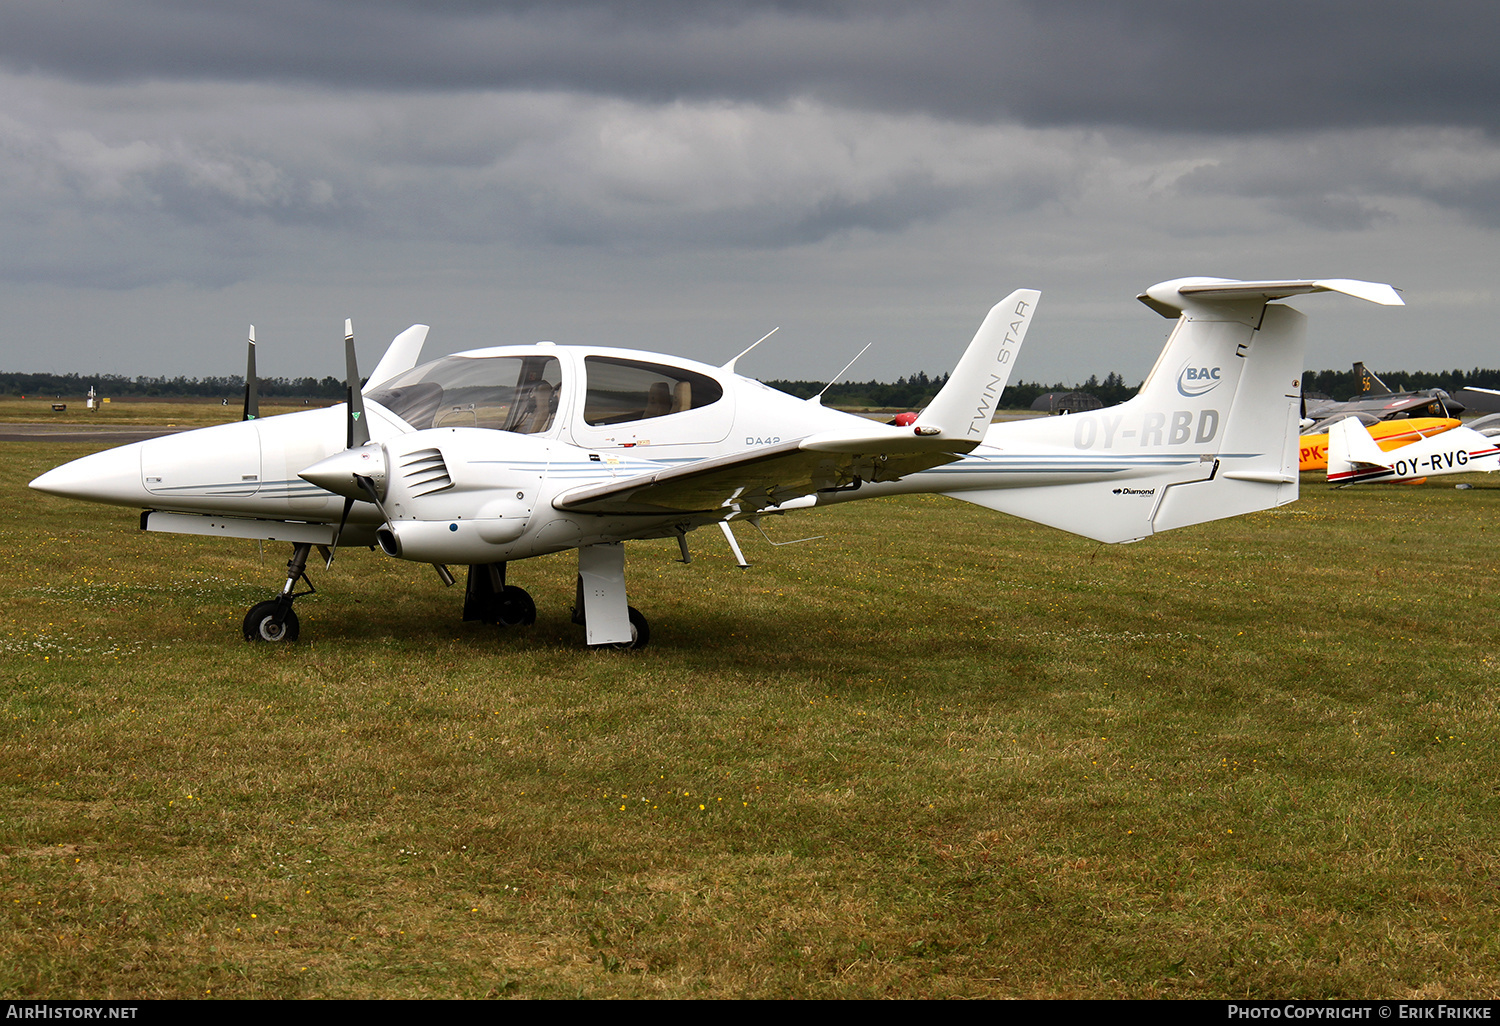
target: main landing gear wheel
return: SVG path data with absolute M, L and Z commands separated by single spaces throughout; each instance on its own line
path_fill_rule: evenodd
M 628 610 L 628 614 L 631 630 L 632 638 L 631 642 L 622 642 L 607 646 L 621 651 L 632 651 L 644 648 L 649 641 L 650 633 L 646 618 L 632 605 Z
M 536 619 L 536 607 L 534 601 L 527 591 L 515 586 L 505 586 L 495 602 L 494 611 L 495 622 L 504 627 L 510 627 L 534 624 Z
M 278 610 L 282 603 L 275 600 L 260 603 L 251 608 L 243 622 L 243 633 L 247 641 L 295 643 L 299 635 L 299 623 L 295 612 L 289 607 L 282 612 Z

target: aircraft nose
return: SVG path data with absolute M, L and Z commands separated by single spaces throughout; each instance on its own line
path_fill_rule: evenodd
M 95 502 L 136 506 L 149 505 L 149 497 L 142 485 L 140 456 L 141 444 L 136 443 L 90 455 L 60 466 L 32 480 L 29 485 L 32 489 L 64 497 Z

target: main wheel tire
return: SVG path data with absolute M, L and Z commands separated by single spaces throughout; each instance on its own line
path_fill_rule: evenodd
M 644 648 L 649 641 L 650 635 L 649 627 L 645 618 L 635 607 L 631 606 L 627 608 L 632 636 L 632 641 L 617 643 L 611 647 L 623 651 L 632 651 Z
M 498 624 L 505 627 L 528 625 L 534 624 L 536 617 L 536 607 L 533 599 L 524 589 L 514 586 L 505 586 L 498 598 L 495 608 L 495 617 Z
M 273 600 L 260 603 L 250 609 L 243 622 L 243 633 L 247 641 L 290 643 L 296 641 L 299 635 L 299 623 L 295 612 L 289 607 L 278 620 L 277 613 L 279 602 Z

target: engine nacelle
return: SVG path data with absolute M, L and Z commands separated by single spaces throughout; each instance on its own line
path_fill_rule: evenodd
M 384 447 L 389 473 L 383 507 L 388 518 L 377 535 L 386 554 L 418 562 L 486 563 L 502 558 L 494 549 L 518 540 L 526 531 L 558 443 L 499 430 L 468 428 L 437 428 L 407 434 L 387 441 Z
M 525 532 L 529 518 L 512 517 L 441 521 L 392 521 L 377 532 L 377 539 L 383 551 L 393 557 L 420 562 L 451 563 L 484 563 L 497 561 L 496 547 L 518 540 Z

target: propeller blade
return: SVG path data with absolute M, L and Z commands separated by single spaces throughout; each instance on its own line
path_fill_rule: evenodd
M 354 480 L 359 487 L 376 507 L 380 513 L 384 523 L 389 524 L 390 518 L 383 505 L 377 487 L 371 478 L 361 475 L 355 475 Z
M 347 415 L 346 452 L 338 455 L 347 459 L 349 451 L 367 445 L 371 440 L 366 420 L 351 319 L 345 319 L 345 336 Z M 353 506 L 357 498 L 344 488 L 336 489 L 346 495 L 339 524 L 329 551 L 325 568 L 330 568 L 337 550 L 338 544 Z M 352 474 L 353 482 L 358 490 L 369 495 L 381 512 L 383 518 L 388 519 L 380 502 L 377 488 L 371 479 L 361 475 Z M 314 482 L 327 487 L 321 479 Z
M 346 318 L 345 337 L 347 407 L 348 426 L 346 447 L 351 449 L 368 443 L 370 440 L 355 352 L 352 324 L 352 320 Z
M 349 514 L 356 500 L 351 497 L 345 500 L 340 521 L 333 538 L 331 547 L 328 552 L 325 569 L 330 569 L 335 557 L 342 532 L 346 526 Z
M 258 382 L 256 368 L 256 343 L 254 325 L 249 328 L 247 364 L 245 379 L 245 390 L 242 420 L 252 420 L 257 419 L 259 414 L 258 403 Z

